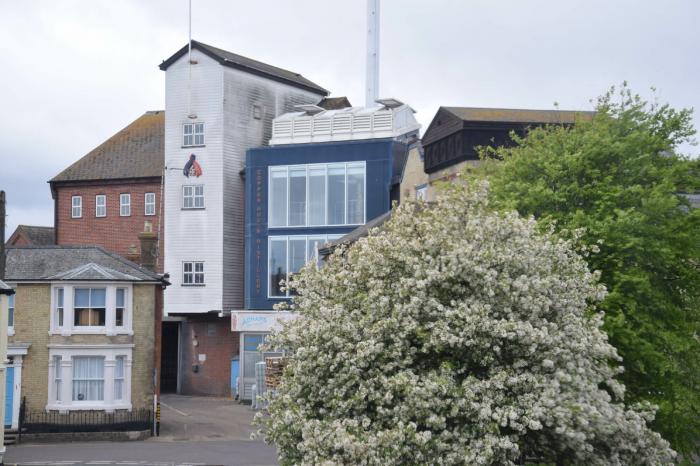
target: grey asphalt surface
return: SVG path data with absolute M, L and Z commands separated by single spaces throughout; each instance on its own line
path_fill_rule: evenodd
M 137 465 L 220 465 L 243 466 L 272 466 L 277 464 L 276 450 L 260 441 L 249 439 L 254 429 L 251 424 L 254 413 L 248 405 L 241 405 L 229 399 L 222 398 L 164 395 L 161 404 L 161 436 L 142 441 L 128 442 L 95 442 L 39 444 L 24 444 L 7 447 L 4 464 L 33 466 L 44 465 Z

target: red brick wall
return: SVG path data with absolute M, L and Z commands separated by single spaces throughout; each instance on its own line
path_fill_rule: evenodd
M 153 231 L 157 231 L 159 224 L 161 187 L 159 181 L 135 182 L 91 182 L 55 185 L 55 217 L 56 245 L 98 245 L 138 263 L 140 254 L 140 246 L 138 236 L 144 229 L 145 221 L 151 221 Z M 145 195 L 148 191 L 156 194 L 156 215 L 145 216 Z M 128 192 L 131 196 L 131 216 L 120 217 L 120 196 Z M 95 217 L 95 195 L 106 195 L 106 217 Z M 82 218 L 72 218 L 72 196 L 82 196 Z M 163 222 L 161 221 L 159 249 L 158 271 L 163 272 Z
M 203 316 L 201 317 L 190 317 L 187 321 L 182 323 L 181 343 L 181 364 L 180 369 L 181 393 L 187 395 L 230 396 L 231 358 L 239 354 L 239 333 L 232 333 L 230 329 L 230 318 L 221 318 L 214 316 Z M 202 362 L 198 357 L 206 354 L 206 360 Z M 193 366 L 197 366 L 197 372 L 193 371 Z M 197 346 L 193 345 L 196 339 Z

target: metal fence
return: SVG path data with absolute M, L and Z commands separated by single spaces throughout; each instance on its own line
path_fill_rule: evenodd
M 57 411 L 31 411 L 26 408 L 26 399 L 23 399 L 20 407 L 19 424 L 19 434 L 48 433 L 87 432 L 117 432 L 151 430 L 152 435 L 153 413 L 150 409 L 143 409 L 128 411 L 116 411 L 112 413 L 107 413 L 103 411 L 73 411 L 66 413 L 61 413 Z

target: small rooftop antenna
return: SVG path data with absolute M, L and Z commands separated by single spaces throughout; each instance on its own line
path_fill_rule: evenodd
M 189 25 L 188 23 L 189 28 L 188 35 L 189 35 L 188 46 L 188 109 L 188 118 L 193 120 L 197 118 L 197 115 L 192 112 L 192 66 L 193 64 L 191 52 L 192 54 L 192 0 L 189 0 Z
M 379 91 L 379 54 L 380 32 L 380 0 L 367 0 L 367 41 L 366 74 L 366 107 L 375 107 Z

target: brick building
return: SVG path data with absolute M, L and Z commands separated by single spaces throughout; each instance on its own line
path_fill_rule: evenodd
M 49 181 L 54 202 L 55 243 L 59 245 L 96 245 L 133 260 L 138 260 L 140 253 L 138 234 L 145 231 L 162 232 L 163 227 L 160 204 L 162 179 L 164 164 L 164 112 L 150 110 Z M 156 268 L 161 272 L 163 268 L 162 253 L 164 244 L 160 241 Z
M 11 304 L 13 319 L 9 328 L 8 358 L 14 390 L 9 390 L 7 406 L 11 407 L 8 426 L 17 427 L 20 398 L 26 398 L 26 409 L 32 412 L 55 411 L 62 413 L 73 411 L 94 411 L 111 412 L 123 410 L 151 409 L 156 388 L 153 376 L 159 361 L 158 346 L 160 306 L 163 287 L 167 284 L 161 276 L 99 247 L 89 246 L 8 247 L 5 281 L 17 291 Z
M 53 227 L 22 225 L 18 225 L 14 232 L 9 238 L 6 243 L 7 246 L 33 246 L 51 245 L 55 244 L 55 236 Z

